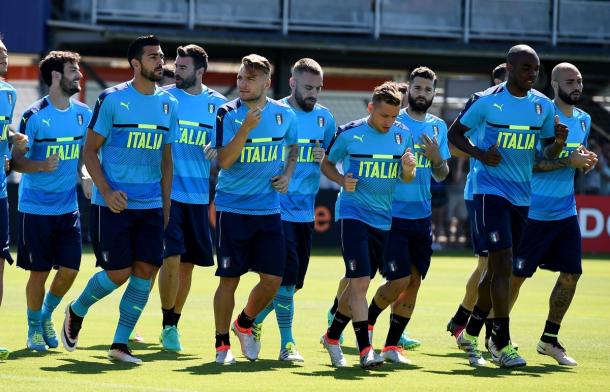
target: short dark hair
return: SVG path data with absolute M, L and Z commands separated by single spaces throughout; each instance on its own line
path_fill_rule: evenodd
M 170 64 L 167 64 L 163 66 L 163 77 L 172 78 L 176 77 L 175 76 L 175 68 L 174 66 Z
M 189 57 L 193 60 L 195 68 L 196 69 L 204 68 L 204 72 L 206 72 L 208 67 L 208 56 L 205 50 L 201 47 L 194 44 L 190 44 L 185 46 L 181 46 L 177 48 L 177 56 L 182 57 Z
M 402 95 L 399 89 L 399 86 L 396 82 L 388 81 L 376 87 L 373 91 L 371 102 L 374 104 L 376 104 L 380 102 L 384 102 L 390 105 L 397 106 L 401 105 Z
M 435 86 L 436 88 L 437 81 L 437 77 L 435 73 L 429 68 L 424 66 L 420 66 L 420 67 L 415 68 L 411 73 L 409 77 L 409 82 L 413 82 L 416 77 L 419 77 L 433 81 L 434 88 Z
M 160 46 L 160 42 L 158 38 L 154 35 L 150 35 L 146 36 L 141 36 L 137 38 L 129 45 L 127 53 L 127 58 L 131 67 L 131 60 L 136 59 L 141 61 L 143 53 L 143 48 L 146 46 Z
M 271 65 L 269 61 L 265 57 L 255 54 L 251 54 L 242 58 L 241 64 L 246 68 L 262 71 L 266 75 L 270 75 L 272 70 L 271 69 Z
M 503 64 L 499 64 L 496 68 L 495 67 L 492 73 L 492 82 L 496 79 L 502 80 L 503 82 L 506 78 L 507 72 L 507 67 L 506 63 L 501 63 Z
M 65 63 L 77 64 L 80 62 L 81 58 L 79 54 L 75 52 L 65 51 L 51 51 L 47 56 L 40 61 L 39 66 L 41 77 L 47 86 L 51 86 L 52 82 L 52 71 L 56 71 L 63 74 L 64 66 Z
M 298 73 L 308 72 L 309 73 L 320 76 L 324 74 L 323 73 L 321 66 L 314 60 L 310 58 L 303 58 L 294 63 L 291 73 L 293 76 Z

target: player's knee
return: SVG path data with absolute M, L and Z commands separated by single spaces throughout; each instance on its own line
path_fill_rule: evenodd
M 217 291 L 224 292 L 233 293 L 236 291 L 239 281 L 239 277 L 221 277 L 219 283 L 219 285 Z
M 280 287 L 282 281 L 282 277 L 276 276 L 271 275 L 261 274 L 260 280 L 260 284 L 265 290 L 266 291 L 275 293 L 276 292 L 277 292 Z
M 106 271 L 107 274 L 111 281 L 118 286 L 120 286 L 124 284 L 129 278 L 131 274 L 131 270 L 129 267 L 128 269 L 116 270 Z
M 576 285 L 581 275 L 582 274 L 561 273 L 559 274 L 558 280 L 561 284 L 566 285 Z
M 394 280 L 388 282 L 388 290 L 390 294 L 391 295 L 395 298 L 403 291 L 407 288 L 409 284 L 410 278 L 409 276 L 406 277 Z
M 368 289 L 370 282 L 370 278 L 366 277 L 362 277 L 364 278 L 355 278 L 350 280 L 350 292 L 352 293 L 365 294 Z
M 57 275 L 58 278 L 67 283 L 72 283 L 78 274 L 78 270 L 71 269 L 67 268 L 59 268 Z

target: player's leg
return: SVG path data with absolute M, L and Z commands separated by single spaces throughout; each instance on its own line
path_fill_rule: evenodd
M 0 307 L 1 307 L 3 295 L 3 281 L 5 260 L 12 264 L 13 260 L 9 252 L 9 230 L 8 207 L 7 198 L 0 198 L 0 244 L 3 250 L 0 253 Z M 11 352 L 6 348 L 0 347 L 0 360 L 6 360 Z
M 333 320 L 334 316 L 338 309 L 339 305 L 339 299 L 345 292 L 348 287 L 349 282 L 349 278 L 344 277 L 340 279 L 337 290 L 333 303 L 331 307 L 327 312 L 327 324 L 329 328 Z M 344 344 L 343 343 L 344 338 L 342 333 L 339 338 L 340 344 Z
M 192 282 L 192 277 L 195 265 L 189 262 L 181 262 L 180 266 L 179 285 L 178 292 L 177 292 L 174 310 L 174 322 L 177 327 L 181 317 L 183 309 L 185 305 L 191 288 Z

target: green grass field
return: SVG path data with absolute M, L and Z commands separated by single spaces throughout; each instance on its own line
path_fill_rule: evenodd
M 0 364 L 0 386 L 7 391 L 101 390 L 105 389 L 158 391 L 175 390 L 322 391 L 351 389 L 379 391 L 398 389 L 425 390 L 547 390 L 551 391 L 610 390 L 610 261 L 591 259 L 584 261 L 584 270 L 574 302 L 564 321 L 560 337 L 580 365 L 575 368 L 559 367 L 551 358 L 538 355 L 534 350 L 546 318 L 548 297 L 555 280 L 554 274 L 542 270 L 523 287 L 511 319 L 512 339 L 520 344 L 520 351 L 528 361 L 528 367 L 513 371 L 500 369 L 491 364 L 484 368 L 470 368 L 465 355 L 456 349 L 453 339 L 445 331 L 445 326 L 462 297 L 464 284 L 475 262 L 473 257 L 435 257 L 429 275 L 422 286 L 414 316 L 409 326 L 411 336 L 421 339 L 424 346 L 408 355 L 414 366 L 395 366 L 387 364 L 379 370 L 365 372 L 359 368 L 351 325 L 347 331 L 345 352 L 352 368 L 336 369 L 329 366 L 329 357 L 318 341 L 326 325 L 326 314 L 344 267 L 338 255 L 313 257 L 304 290 L 297 294 L 295 332 L 298 346 L 306 361 L 302 366 L 277 362 L 279 338 L 273 314 L 266 320 L 260 361 L 250 363 L 239 355 L 237 366 L 222 367 L 214 363 L 212 298 L 217 282 L 212 269 L 196 269 L 190 298 L 180 322 L 184 351 L 179 355 L 161 352 L 157 342 L 161 321 L 160 304 L 156 287 L 137 328 L 147 343 L 131 345 L 136 355 L 143 359 L 144 365 L 112 364 L 105 357 L 118 317 L 118 305 L 122 289 L 94 306 L 85 320 L 77 351 L 69 353 L 60 348 L 41 354 L 25 350 L 26 333 L 25 294 L 26 272 L 7 265 L 5 272 L 5 293 L 0 315 L 0 346 L 7 346 L 13 351 L 9 360 Z M 88 253 L 83 259 L 82 270 L 73 288 L 54 315 L 55 326 L 61 326 L 66 300 L 74 298 L 82 289 L 93 271 L 93 257 Z M 243 278 L 236 302 L 236 312 L 243 307 L 247 293 L 255 281 L 255 276 L 251 274 Z M 384 313 L 376 327 L 375 344 L 379 349 L 384 342 L 389 314 Z M 239 354 L 239 343 L 233 338 L 234 354 Z M 372 293 L 381 280 L 377 277 L 370 288 Z

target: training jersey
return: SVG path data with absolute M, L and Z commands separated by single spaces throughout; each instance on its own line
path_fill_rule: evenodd
M 335 119 L 328 109 L 321 105 L 316 104 L 311 112 L 307 112 L 291 106 L 295 113 L 298 126 L 297 137 L 299 151 L 297 163 L 291 177 L 288 192 L 280 195 L 281 212 L 282 220 L 293 222 L 314 222 L 315 199 L 320 185 L 320 163 L 314 162 L 313 149 L 317 143 L 320 147 L 327 148 L 336 130 Z M 284 98 L 280 101 L 290 106 L 288 98 Z
M 574 193 L 574 183 L 575 169 L 569 166 L 557 170 L 542 172 L 534 172 L 532 179 L 532 190 L 531 203 L 528 216 L 532 219 L 546 221 L 563 219 L 576 215 L 576 203 Z M 556 114 L 560 117 L 560 122 L 566 125 L 569 131 L 564 147 L 558 158 L 566 158 L 581 145 L 586 146 L 591 124 L 591 115 L 575 107 L 571 117 L 566 117 L 560 109 L 556 107 Z M 542 147 L 539 142 L 538 147 L 538 156 L 542 158 Z
M 7 196 L 6 172 L 4 170 L 4 155 L 9 159 L 11 158 L 8 139 L 9 135 L 9 129 L 12 119 L 17 98 L 17 93 L 14 87 L 0 79 L 0 159 L 0 163 L 2 167 L 0 171 L 0 198 L 6 198 Z
M 25 112 L 20 123 L 20 132 L 28 137 L 28 145 L 29 149 L 25 155 L 28 160 L 43 161 L 54 155 L 58 155 L 59 161 L 57 169 L 52 172 L 41 172 L 23 173 L 19 186 L 19 194 L 18 211 L 25 213 L 44 215 L 59 215 L 73 212 L 78 210 L 77 194 L 76 192 L 78 165 L 84 143 L 88 123 L 91 117 L 91 111 L 87 105 L 71 99 L 69 107 L 64 110 L 60 110 L 53 106 L 48 96 L 45 97 L 31 105 Z
M 267 98 L 263 108 L 260 121 L 256 127 L 251 130 L 240 155 L 230 168 L 220 170 L 217 183 L 215 200 L 216 210 L 249 215 L 268 215 L 280 213 L 280 201 L 279 194 L 272 186 L 271 178 L 282 174 L 284 167 L 284 146 L 297 144 L 297 124 L 295 112 L 287 105 L 279 101 Z M 240 128 L 249 109 L 239 98 L 222 105 L 218 110 L 216 121 L 216 148 L 223 148 L 229 144 Z
M 424 155 L 423 142 L 422 138 L 424 134 L 432 140 L 436 137 L 439 146 L 439 150 L 442 160 L 448 160 L 450 156 L 447 139 L 447 126 L 443 120 L 427 112 L 423 121 L 414 120 L 408 113 L 406 109 L 402 109 L 396 121 L 405 125 L 410 132 L 413 139 L 414 147 L 413 153 L 417 162 L 415 178 L 409 184 L 401 180 L 395 190 L 392 208 L 392 216 L 404 219 L 421 219 L 431 216 L 431 194 L 430 190 L 432 174 L 432 164 Z
M 401 158 L 409 146 L 413 152 L 413 140 L 411 134 L 403 123 L 397 122 L 385 133 L 380 132 L 369 126 L 367 117 L 339 127 L 327 151 L 327 159 L 331 162 L 336 163 L 343 160 L 343 169 L 345 174 L 352 173 L 354 178 L 359 179 L 354 192 L 346 192 L 342 187 L 339 193 L 335 207 L 335 214 L 336 220 L 345 219 L 356 219 L 378 229 L 389 230 L 391 226 L 392 216 L 392 202 L 396 188 L 401 181 Z
M 205 158 L 204 147 L 211 141 L 214 148 L 216 109 L 226 102 L 226 98 L 215 90 L 205 87 L 199 95 L 192 95 L 172 85 L 166 90 L 178 100 L 179 138 L 172 146 L 173 164 L 174 169 L 171 199 L 182 203 L 197 204 L 209 204 L 209 193 L 210 161 Z
M 492 194 L 505 198 L 512 204 L 518 206 L 529 206 L 531 190 L 530 185 L 537 144 L 540 138 L 554 138 L 554 116 L 555 112 L 553 104 L 546 96 L 535 90 L 530 90 L 525 97 L 514 97 L 510 93 L 504 83 L 473 95 L 458 118 L 461 124 L 475 131 L 471 135 L 471 140 L 480 150 L 485 150 L 497 143 L 501 159 L 499 165 L 495 167 L 488 166 L 477 160 L 474 163 L 471 176 L 473 194 Z
M 98 152 L 102 170 L 111 189 L 124 191 L 127 196 L 127 209 L 150 209 L 162 207 L 161 168 L 163 147 L 167 144 L 175 142 L 178 138 L 178 101 L 172 95 L 158 87 L 153 94 L 145 95 L 136 90 L 130 80 L 102 91 L 96 103 L 89 128 L 106 139 Z M 95 185 L 93 191 L 92 204 L 106 206 L 105 200 Z

